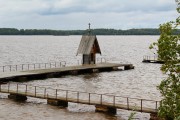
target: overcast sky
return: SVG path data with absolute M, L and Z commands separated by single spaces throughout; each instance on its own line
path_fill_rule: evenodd
M 7 28 L 30 29 L 58 29 L 62 30 L 77 29 L 84 29 L 88 28 L 89 21 L 92 25 L 91 28 L 112 28 L 119 29 L 142 28 L 158 28 L 159 24 L 175 19 L 179 15 L 176 11 L 176 5 L 175 0 L 0 0 L 0 28 Z

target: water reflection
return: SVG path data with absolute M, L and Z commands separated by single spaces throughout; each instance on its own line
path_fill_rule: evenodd
M 84 83 L 85 91 L 86 92 L 96 93 L 97 87 L 97 83 L 100 82 L 101 78 L 100 80 L 100 74 L 98 73 L 93 73 L 91 74 L 87 74 L 83 75 L 83 79 Z
M 157 40 L 158 36 L 97 36 L 98 41 L 101 48 L 102 56 L 97 57 L 104 57 L 110 62 L 126 63 L 130 63 L 134 64 L 135 70 L 98 73 L 88 74 L 76 76 L 63 76 L 59 78 L 52 78 L 44 80 L 36 80 L 23 83 L 35 86 L 42 86 L 50 88 L 70 90 L 86 92 L 104 93 L 132 97 L 139 97 L 149 99 L 160 99 L 160 94 L 156 87 L 164 76 L 159 69 L 160 65 L 156 64 L 146 64 L 142 63 L 143 55 L 150 55 L 151 53 L 148 48 L 151 43 Z M 76 52 L 81 38 L 81 36 L 0 36 L 0 52 L 1 54 L 0 59 L 0 65 L 14 64 L 33 63 L 46 63 L 53 62 L 66 61 L 68 66 L 69 65 L 77 64 L 77 61 L 81 59 L 81 56 L 76 56 Z M 23 106 L 17 103 L 7 99 L 7 94 L 0 94 L 0 119 L 17 120 L 26 118 L 28 120 L 34 119 L 37 120 L 47 119 L 48 120 L 57 120 L 61 119 L 74 120 L 90 119 L 97 120 L 126 120 L 131 112 L 120 110 L 118 110 L 117 115 L 113 116 L 99 113 L 96 113 L 94 106 L 89 106 L 78 104 L 70 103 L 67 109 L 63 109 L 58 107 L 54 107 L 47 105 L 45 100 L 29 98 L 28 99 L 27 103 L 23 104 Z M 136 119 L 145 120 L 149 120 L 149 114 L 145 114 L 137 113 L 135 117 Z M 32 104 L 34 103 L 41 103 L 39 104 Z

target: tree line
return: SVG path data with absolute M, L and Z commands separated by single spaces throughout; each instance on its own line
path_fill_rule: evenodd
M 88 30 L 57 30 L 41 29 L 24 29 L 8 28 L 0 28 L 0 35 L 80 35 L 87 34 L 88 32 Z M 149 28 L 145 29 L 134 29 L 124 30 L 108 29 L 92 29 L 91 32 L 92 34 L 99 35 L 160 35 L 160 33 L 159 29 L 156 29 Z M 180 32 L 180 30 L 178 30 L 173 34 L 176 34 Z

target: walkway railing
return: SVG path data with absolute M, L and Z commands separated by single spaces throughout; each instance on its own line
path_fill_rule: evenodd
M 158 60 L 158 56 L 143 56 L 143 60 L 152 60 L 157 61 Z
M 106 63 L 108 61 L 104 58 L 96 58 L 96 63 Z M 81 65 L 83 61 L 81 60 L 77 60 L 77 64 L 80 65 Z
M 157 112 L 158 107 L 160 102 L 158 101 L 144 99 L 127 97 L 118 96 L 105 94 L 89 93 L 84 92 L 67 90 L 59 89 L 54 89 L 36 86 L 27 85 L 23 84 L 12 84 L 8 83 L 10 84 L 1 84 L 0 87 L 0 92 L 5 93 L 19 94 L 22 95 L 39 98 L 48 99 L 48 98 L 52 99 L 63 100 L 69 102 L 81 103 L 85 104 L 98 105 L 104 105 L 117 108 L 129 110 L 133 110 L 142 112 L 146 112 L 153 113 Z
M 64 61 L 60 61 L 62 62 L 57 62 L 45 63 L 41 63 L 27 64 L 12 65 L 10 65 L 0 66 L 0 72 L 4 72 L 19 71 L 23 71 L 32 70 L 41 69 L 56 68 L 64 67 L 66 66 L 66 62 Z
M 101 58 L 96 58 L 96 62 L 99 63 L 106 63 L 108 61 L 103 57 Z

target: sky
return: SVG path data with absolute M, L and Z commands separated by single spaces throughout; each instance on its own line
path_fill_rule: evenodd
M 82 30 L 88 28 L 88 23 L 91 23 L 91 28 L 95 29 L 98 28 L 126 29 L 137 28 L 158 28 L 160 23 L 161 24 L 168 21 L 175 20 L 179 15 L 176 10 L 176 4 L 175 0 L 0 0 L 0 28 L 6 28 L 29 29 L 44 29 L 67 30 Z

